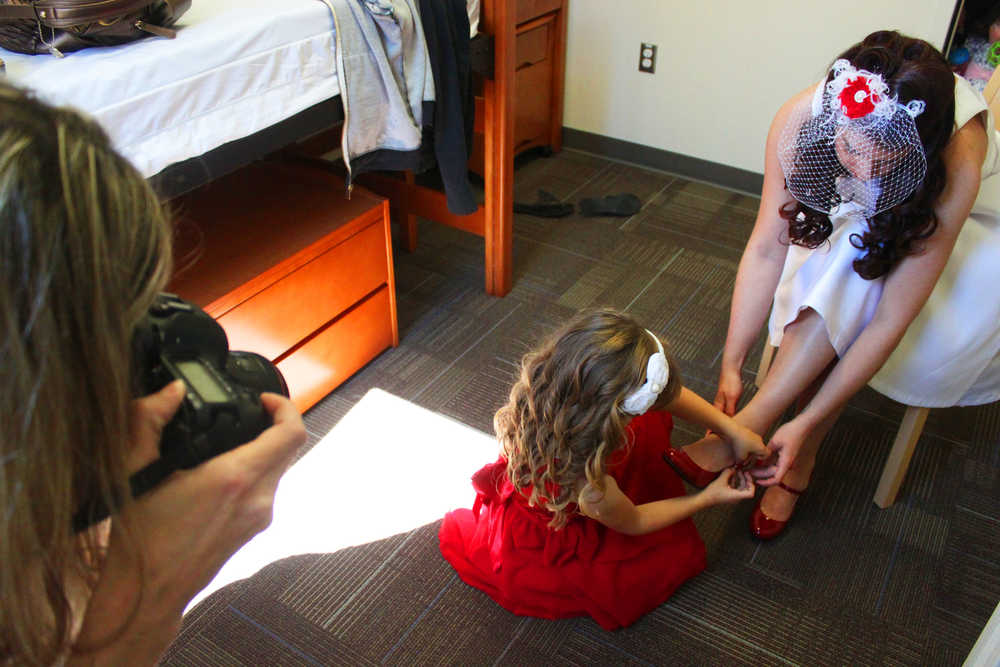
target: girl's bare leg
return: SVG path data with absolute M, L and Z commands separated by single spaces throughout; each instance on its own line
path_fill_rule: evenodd
M 734 416 L 734 420 L 763 435 L 796 399 L 808 394 L 806 401 L 813 395 L 808 391 L 816 381 L 825 378 L 825 372 L 836 357 L 836 352 L 830 343 L 824 321 L 816 311 L 806 308 L 785 330 L 784 337 L 766 377 L 755 396 Z M 707 470 L 720 470 L 736 462 L 728 444 L 714 433 L 682 448 L 695 463 Z

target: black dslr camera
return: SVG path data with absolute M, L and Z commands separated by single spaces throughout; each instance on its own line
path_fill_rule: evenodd
M 193 304 L 171 294 L 161 293 L 136 329 L 133 339 L 135 395 L 139 397 L 154 393 L 176 379 L 184 380 L 187 393 L 177 413 L 163 429 L 160 445 L 160 458 L 131 476 L 130 483 L 133 498 L 148 491 L 175 470 L 194 467 L 206 460 L 253 439 L 273 423 L 260 400 L 260 393 L 269 392 L 290 396 L 281 372 L 266 357 L 250 352 L 230 351 L 225 331 L 212 317 Z M 108 509 L 98 501 L 83 506 L 74 518 L 74 529 L 78 531 L 108 516 Z
M 250 352 L 230 351 L 225 331 L 215 320 L 197 306 L 174 295 L 162 293 L 137 328 L 133 340 L 134 366 L 136 373 L 136 396 L 143 396 L 156 392 L 178 378 L 185 382 L 187 394 L 176 415 L 164 428 L 161 441 L 161 457 L 177 468 L 191 468 L 212 457 L 253 439 L 273 423 L 260 401 L 260 393 L 267 392 L 289 395 L 286 383 L 279 370 L 263 356 Z

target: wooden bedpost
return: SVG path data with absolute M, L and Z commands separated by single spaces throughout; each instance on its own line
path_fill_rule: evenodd
M 486 253 L 485 262 L 485 288 L 488 293 L 495 296 L 505 296 L 512 287 L 513 161 L 514 133 L 515 11 L 515 0 L 483 0 L 481 8 L 480 29 L 494 37 L 494 77 L 484 81 L 484 174 L 485 188 L 484 233 Z

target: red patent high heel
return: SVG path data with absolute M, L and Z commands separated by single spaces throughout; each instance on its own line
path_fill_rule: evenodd
M 702 468 L 698 465 L 682 450 L 670 446 L 663 452 L 662 457 L 684 481 L 698 488 L 706 488 L 722 471 L 710 471 Z
M 792 517 L 783 521 L 776 520 L 769 517 L 765 514 L 761 508 L 761 503 L 763 499 L 763 495 L 761 495 L 751 516 L 750 523 L 751 532 L 753 536 L 761 540 L 769 540 L 778 536 L 784 529 Z M 788 492 L 798 496 L 802 494 L 804 490 L 799 490 L 792 488 L 781 482 L 776 485 Z

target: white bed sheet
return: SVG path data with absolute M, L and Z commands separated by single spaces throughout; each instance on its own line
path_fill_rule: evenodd
M 118 47 L 85 49 L 59 58 L 50 55 L 28 56 L 0 49 L 11 82 L 31 89 L 49 103 L 76 107 L 94 117 L 108 132 L 114 145 L 148 178 L 174 163 L 198 156 L 228 142 L 247 137 L 339 93 L 333 21 L 326 4 L 318 0 L 196 0 L 178 23 L 178 36 L 173 40 L 154 37 Z M 473 35 L 478 28 L 480 0 L 466 0 Z
M 75 106 L 93 116 L 108 132 L 114 144 L 147 178 L 169 165 L 202 154 L 225 143 L 251 135 L 339 93 L 334 48 L 333 21 L 325 4 L 316 0 L 197 0 L 181 19 L 176 40 L 152 38 L 118 47 L 85 49 L 60 58 L 47 55 L 27 56 L 0 50 L 10 81 L 35 90 L 41 98 L 56 104 Z

